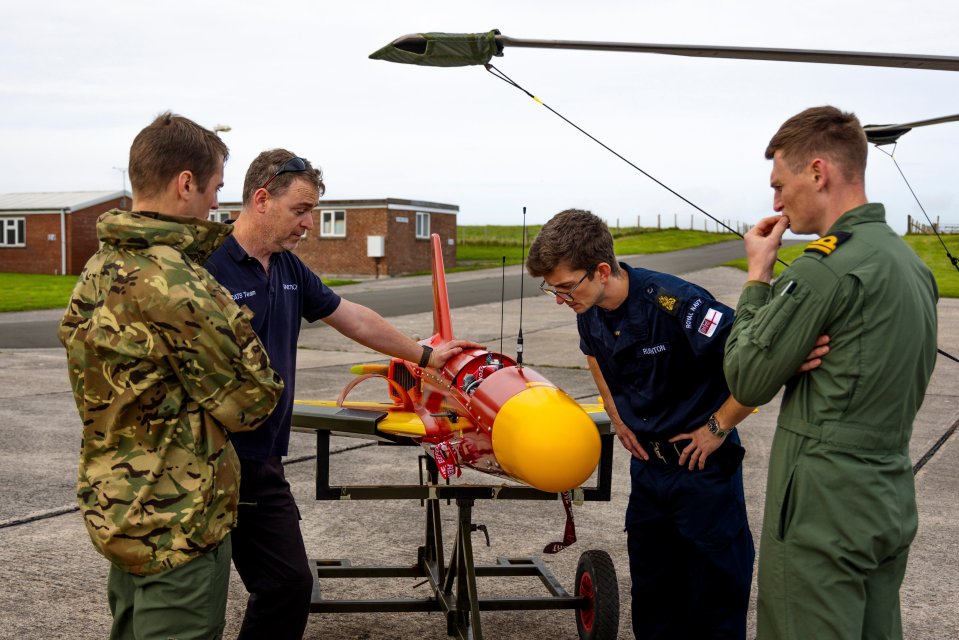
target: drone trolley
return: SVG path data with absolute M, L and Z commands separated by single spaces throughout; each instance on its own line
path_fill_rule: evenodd
M 349 559 L 312 560 L 315 570 L 311 613 L 408 612 L 443 612 L 448 635 L 465 640 L 479 640 L 483 638 L 480 611 L 506 611 L 574 609 L 579 636 L 585 640 L 604 640 L 618 637 L 619 597 L 614 565 L 608 553 L 600 550 L 585 550 L 579 559 L 573 593 L 567 592 L 540 558 L 499 557 L 494 565 L 475 565 L 471 535 L 478 530 L 488 536 L 485 526 L 473 524 L 472 509 L 476 500 L 556 500 L 562 495 L 511 484 L 490 485 L 441 483 L 434 459 L 421 456 L 420 484 L 330 486 L 330 437 L 336 435 L 375 439 L 384 444 L 412 444 L 408 440 L 394 438 L 377 430 L 376 423 L 386 415 L 340 407 L 296 404 L 292 423 L 297 431 L 315 432 L 317 443 L 316 472 L 316 499 L 321 500 L 421 500 L 425 514 L 425 540 L 417 550 L 415 566 L 354 566 Z M 323 581 L 354 578 L 422 578 L 433 592 L 430 597 L 350 600 L 324 598 Z M 601 454 L 595 486 L 573 490 L 573 499 L 589 501 L 610 500 L 614 435 L 606 413 L 592 415 L 601 436 Z M 478 591 L 477 578 L 514 577 L 539 578 L 547 593 L 538 597 L 485 597 Z M 440 515 L 441 501 L 455 502 L 458 518 L 447 562 Z

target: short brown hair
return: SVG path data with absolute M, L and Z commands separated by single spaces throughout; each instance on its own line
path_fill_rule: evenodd
M 220 166 L 228 157 L 229 151 L 225 143 L 213 132 L 202 127 L 191 120 L 168 111 L 161 114 L 137 135 L 130 148 L 128 170 L 134 196 L 138 198 L 150 198 L 159 195 L 181 171 L 191 171 L 197 181 L 201 194 L 205 191 L 207 184 Z
M 612 236 L 605 222 L 591 212 L 577 209 L 567 209 L 556 215 L 544 225 L 530 247 L 526 265 L 527 271 L 534 277 L 544 276 L 562 264 L 573 270 L 594 270 L 601 262 L 609 264 L 613 274 L 619 274 L 619 267 L 615 257 Z
M 793 172 L 797 172 L 818 156 L 825 156 L 840 166 L 846 179 L 852 182 L 860 182 L 864 180 L 868 149 L 868 142 L 858 118 L 852 112 L 844 112 L 832 106 L 822 106 L 807 109 L 787 120 L 772 138 L 765 152 L 766 159 L 773 159 L 775 152 L 780 150 L 782 159 Z
M 245 176 L 242 197 L 243 205 L 247 206 L 251 203 L 253 193 L 265 184 L 282 168 L 284 164 L 297 156 L 293 152 L 280 148 L 261 152 L 250 165 Z M 281 197 L 296 179 L 304 179 L 311 182 L 318 190 L 320 197 L 326 192 L 321 168 L 315 167 L 306 158 L 300 158 L 305 162 L 306 171 L 285 172 L 275 177 L 266 188 L 274 196 Z

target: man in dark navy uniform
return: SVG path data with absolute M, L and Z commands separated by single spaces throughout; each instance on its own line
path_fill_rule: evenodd
M 682 639 L 744 638 L 755 549 L 747 521 L 740 462 L 743 452 L 735 426 L 753 411 L 731 397 L 723 375 L 724 347 L 735 313 L 698 286 L 670 275 L 632 267 L 616 261 L 611 236 L 604 221 L 587 211 L 567 210 L 549 220 L 531 246 L 527 266 L 529 274 L 544 278 L 541 289 L 576 312 L 580 344 L 619 440 L 631 454 L 631 492 L 625 520 L 632 587 L 632 625 L 636 638 Z
M 284 392 L 272 415 L 254 432 L 238 434 L 231 439 L 241 461 L 240 501 L 237 527 L 233 533 L 233 562 L 250 595 L 239 639 L 268 638 L 272 640 L 302 638 L 308 617 L 313 581 L 299 525 L 299 513 L 284 474 L 281 456 L 287 455 L 295 387 L 296 350 L 301 320 L 321 320 L 346 336 L 378 352 L 438 368 L 464 348 L 481 346 L 468 341 L 452 340 L 431 350 L 406 336 L 371 309 L 345 300 L 330 290 L 292 251 L 306 232 L 313 228 L 313 211 L 325 190 L 321 171 L 305 159 L 281 148 L 261 153 L 249 167 L 243 186 L 243 208 L 230 235 L 204 266 L 227 289 L 238 304 L 252 312 L 251 325 L 263 343 L 273 367 L 285 382 Z

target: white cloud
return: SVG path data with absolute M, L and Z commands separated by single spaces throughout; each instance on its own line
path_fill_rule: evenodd
M 231 148 L 223 199 L 238 199 L 247 163 L 262 149 L 284 145 L 324 166 L 330 198 L 397 197 L 459 203 L 461 224 L 518 223 L 522 205 L 530 209 L 530 222 L 541 222 L 567 206 L 590 207 L 610 221 L 663 216 L 687 221 L 692 209 L 581 135 L 529 98 L 479 68 L 427 69 L 368 60 L 368 54 L 398 36 L 417 31 L 483 31 L 494 27 L 513 37 L 884 51 L 956 56 L 954 32 L 959 8 L 936 0 L 910 2 L 908 17 L 894 1 L 842 2 L 806 7 L 765 2 L 571 2 L 355 2 L 174 1 L 162 3 L 53 0 L 10 7 L 0 33 L 0 192 L 117 187 L 132 137 L 156 114 L 170 108 L 205 125 L 228 124 L 234 129 L 223 136 Z M 769 213 L 768 164 L 761 156 L 766 142 L 784 118 L 812 104 L 831 103 L 857 112 L 865 122 L 902 122 L 956 112 L 959 77 L 956 73 L 510 48 L 493 63 L 547 103 L 719 219 L 751 221 Z M 959 123 L 916 130 L 903 138 L 896 156 L 930 214 L 952 223 L 959 221 L 959 202 L 953 193 Z M 871 151 L 868 185 L 870 197 L 886 201 L 894 227 L 904 230 L 906 213 L 921 214 L 888 158 Z

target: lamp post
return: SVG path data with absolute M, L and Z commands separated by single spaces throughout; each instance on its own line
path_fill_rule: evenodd
M 128 169 L 114 166 L 112 169 L 121 172 L 122 182 L 122 192 L 123 194 L 121 198 L 121 208 L 125 209 L 126 207 L 125 199 L 126 189 L 126 178 L 127 170 Z
M 223 124 L 218 124 L 213 126 L 213 132 L 217 134 L 224 132 L 228 132 L 232 130 L 231 126 Z M 212 220 L 218 222 L 223 222 L 222 216 L 219 212 L 211 211 L 208 217 Z M 227 218 L 229 218 L 229 214 L 227 214 Z

